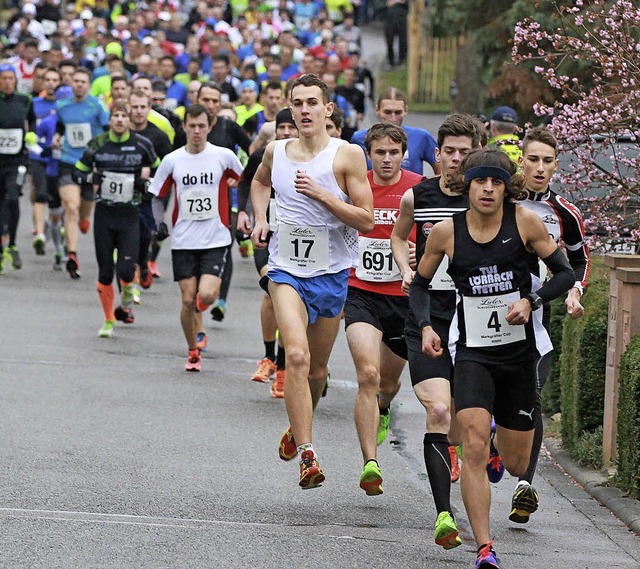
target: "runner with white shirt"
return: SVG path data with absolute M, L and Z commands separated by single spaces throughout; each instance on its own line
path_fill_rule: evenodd
M 269 144 L 251 185 L 251 196 L 255 217 L 252 240 L 256 248 L 264 248 L 271 232 L 266 215 L 273 185 L 277 213 L 276 226 L 269 243 L 269 269 L 265 279 L 285 345 L 287 376 L 284 394 L 290 425 L 281 439 L 279 453 L 281 459 L 290 460 L 300 453 L 300 486 L 304 489 L 318 487 L 325 478 L 312 445 L 312 428 L 313 410 L 321 396 L 327 377 L 327 364 L 339 327 L 341 314 L 346 297 L 349 271 L 357 262 L 358 231 L 366 233 L 374 228 L 372 191 L 367 180 L 364 155 L 360 149 L 327 134 L 325 122 L 333 110 L 326 84 L 313 75 L 303 75 L 291 84 L 289 104 L 299 132 L 299 139 L 275 141 Z
M 201 371 L 200 351 L 197 347 L 198 316 L 195 311 L 205 312 L 218 296 L 228 248 L 231 242 L 227 179 L 240 177 L 244 168 L 231 150 L 215 146 L 207 142 L 207 137 L 212 125 L 212 117 L 202 105 L 189 106 L 185 113 L 184 128 L 187 138 L 187 145 L 165 156 L 157 170 L 149 190 L 155 197 L 152 203 L 155 221 L 158 227 L 157 236 L 160 241 L 168 236 L 168 229 L 163 220 L 164 214 L 163 199 L 167 197 L 175 186 L 176 193 L 174 209 L 172 213 L 172 257 L 174 278 L 179 284 L 182 296 L 181 322 L 189 351 L 188 359 L 185 369 L 189 371 Z

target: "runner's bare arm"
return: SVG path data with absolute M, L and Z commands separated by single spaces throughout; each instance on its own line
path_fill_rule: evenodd
M 266 242 L 269 230 L 269 224 L 267 220 L 266 215 L 271 193 L 271 175 L 273 159 L 273 152 L 274 144 L 270 143 L 267 147 L 264 154 L 263 159 L 255 174 L 251 184 L 251 202 L 253 207 L 255 223 L 254 228 L 251 234 L 253 245 L 258 248 L 262 248 L 266 247 Z
M 410 248 L 408 238 L 414 223 L 414 202 L 413 189 L 408 189 L 402 197 L 400 204 L 400 211 L 392 232 L 391 239 L 391 244 L 393 256 L 402 276 L 402 289 L 405 294 L 409 294 L 409 288 L 414 276 L 414 271 L 411 267 L 410 258 Z
M 306 196 L 319 202 L 336 217 L 348 226 L 352 227 L 365 234 L 372 230 L 374 226 L 373 205 L 373 196 L 367 177 L 366 164 L 362 150 L 357 145 L 345 144 L 338 149 L 334 163 L 334 174 L 341 188 L 350 197 L 352 204 L 346 203 L 322 188 L 310 177 L 302 171 L 298 172 L 294 183 L 297 191 Z

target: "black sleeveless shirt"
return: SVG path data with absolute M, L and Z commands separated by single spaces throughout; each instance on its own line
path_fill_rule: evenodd
M 454 215 L 454 254 L 448 271 L 456 284 L 457 294 L 457 326 L 456 361 L 475 361 L 487 363 L 510 363 L 535 359 L 539 356 L 536 346 L 533 314 L 525 326 L 509 326 L 505 319 L 508 306 L 531 292 L 531 277 L 528 260 L 528 253 L 518 231 L 516 220 L 516 205 L 507 201 L 504 206 L 502 224 L 496 236 L 488 243 L 477 243 L 471 236 L 468 230 L 465 212 Z M 456 339 L 456 333 L 452 328 L 450 339 Z
M 449 196 L 440 189 L 440 176 L 424 179 L 413 188 L 414 202 L 414 219 L 416 226 L 416 257 L 418 264 L 424 253 L 427 240 L 434 225 L 440 221 L 451 218 L 454 214 L 467 210 L 469 206 L 468 196 L 464 195 Z M 451 321 L 455 311 L 455 290 L 432 290 L 430 294 L 431 298 L 431 315 Z

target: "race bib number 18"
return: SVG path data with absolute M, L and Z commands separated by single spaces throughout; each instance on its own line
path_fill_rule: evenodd
M 466 346 L 471 347 L 484 347 L 506 345 L 526 339 L 525 325 L 510 325 L 506 320 L 509 306 L 520 299 L 520 295 L 518 291 L 496 296 L 474 297 L 463 297 L 463 304 L 466 335 Z
M 325 270 L 329 268 L 329 249 L 328 232 L 326 227 L 296 226 L 283 223 L 278 224 L 278 262 L 280 266 L 292 268 L 315 270 Z
M 88 144 L 92 136 L 91 125 L 90 123 L 71 123 L 66 125 L 65 132 L 65 138 L 70 147 L 75 148 L 83 148 Z
M 180 206 L 183 219 L 191 221 L 200 221 L 215 218 L 217 214 L 214 204 L 214 195 L 210 190 L 204 189 L 193 188 L 184 190 L 180 193 Z

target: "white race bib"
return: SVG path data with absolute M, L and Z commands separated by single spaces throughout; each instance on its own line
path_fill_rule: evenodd
M 91 123 L 71 123 L 66 125 L 65 130 L 65 138 L 70 147 L 75 148 L 84 148 L 92 138 Z
M 211 219 L 217 216 L 213 193 L 209 190 L 202 188 L 193 188 L 182 190 L 180 194 L 180 206 L 182 218 L 189 221 L 199 221 Z
M 120 173 L 104 171 L 100 190 L 102 199 L 109 202 L 118 203 L 128 203 L 132 202 L 134 194 L 134 173 Z
M 509 305 L 521 299 L 519 292 L 515 291 L 504 295 L 476 297 L 463 297 L 463 304 L 466 334 L 466 346 L 471 347 L 485 347 L 505 345 L 524 340 L 526 336 L 524 325 L 510 325 L 506 320 Z
M 3 154 L 16 155 L 21 151 L 23 143 L 23 133 L 22 129 L 17 128 L 15 129 L 0 129 L 0 153 Z
M 280 222 L 278 226 L 278 262 L 280 266 L 294 268 L 316 270 L 327 270 L 329 266 L 329 248 L 328 231 L 326 226 L 316 227 L 291 225 Z
M 377 239 L 360 236 L 358 240 L 358 248 L 359 264 L 356 270 L 356 276 L 363 281 L 383 282 L 400 281 L 402 278 L 398 267 L 393 258 L 390 239 Z
M 455 285 L 452 278 L 447 272 L 449 265 L 449 259 L 447 255 L 445 255 L 431 280 L 431 289 L 443 291 L 446 290 L 455 290 Z
M 269 229 L 274 232 L 277 231 L 279 221 L 277 207 L 275 198 L 271 198 L 269 204 L 268 215 Z

